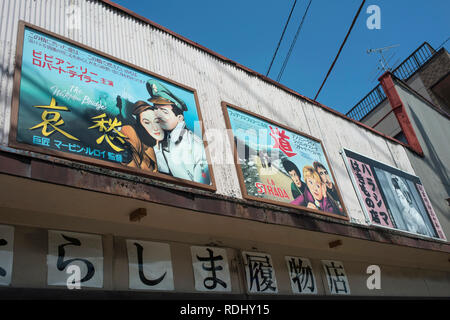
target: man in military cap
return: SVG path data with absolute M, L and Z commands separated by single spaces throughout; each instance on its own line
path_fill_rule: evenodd
M 210 184 L 209 170 L 202 140 L 186 127 L 184 119 L 184 112 L 188 110 L 185 102 L 172 93 L 170 90 L 157 80 L 152 79 L 147 82 L 147 89 L 151 97 L 149 100 L 157 109 L 157 116 L 160 122 L 160 126 L 166 133 L 166 137 L 162 144 L 154 148 L 158 164 L 163 163 L 168 166 L 158 166 L 158 171 L 169 174 L 175 177 L 201 183 Z

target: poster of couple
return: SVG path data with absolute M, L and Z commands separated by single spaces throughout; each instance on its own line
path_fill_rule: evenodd
M 97 52 L 84 46 L 25 25 L 23 34 L 20 76 L 16 80 L 20 93 L 13 112 L 12 144 L 28 150 L 46 153 L 132 172 L 211 189 L 215 189 L 202 135 L 201 119 L 195 90 Z
M 242 190 L 245 198 L 311 211 L 344 219 L 348 219 L 341 195 L 321 142 L 314 138 L 227 103 L 223 103 L 222 105 L 228 128 L 232 133 L 235 151 L 235 159 Z

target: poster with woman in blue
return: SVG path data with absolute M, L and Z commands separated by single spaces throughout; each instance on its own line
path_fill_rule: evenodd
M 171 181 L 192 183 L 199 187 L 215 188 L 203 141 L 201 119 L 195 90 L 169 80 L 96 51 L 33 26 L 24 24 L 19 77 L 19 96 L 14 115 L 12 146 L 102 165 L 152 176 L 165 178 Z

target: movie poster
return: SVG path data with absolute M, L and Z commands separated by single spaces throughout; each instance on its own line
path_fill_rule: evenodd
M 443 231 L 419 178 L 393 167 L 384 164 L 351 151 L 344 149 L 348 170 L 354 184 L 355 188 L 359 193 L 359 197 L 361 204 L 372 224 L 401 230 L 415 234 L 435 238 L 446 239 Z
M 201 132 L 200 116 L 198 112 L 195 91 L 133 68 L 27 26 L 24 27 L 23 44 L 20 77 L 20 94 L 15 116 L 13 143 L 23 148 L 33 147 L 37 151 L 120 168 L 161 177 L 168 177 L 208 186 L 213 185 Z
M 237 167 L 240 175 L 244 196 L 248 198 L 310 210 L 346 219 L 347 217 L 340 193 L 320 141 L 313 138 L 249 113 L 237 107 L 223 104 L 224 112 L 231 129 L 237 154 Z

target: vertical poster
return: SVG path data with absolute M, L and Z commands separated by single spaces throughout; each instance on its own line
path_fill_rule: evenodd
M 321 142 L 317 139 L 279 124 L 237 107 L 226 103 L 222 103 L 223 110 L 228 128 L 232 133 L 236 164 L 243 194 L 246 198 L 307 210 L 348 220 L 344 204 L 330 165 Z
M 350 295 L 351 293 L 349 284 L 347 276 L 342 262 L 338 261 L 328 260 L 322 260 L 322 265 L 324 269 L 329 289 L 331 294 L 342 295 Z
M 201 116 L 195 90 L 115 59 L 85 46 L 33 26 L 22 23 L 20 45 L 17 58 L 19 67 L 15 76 L 15 89 L 19 94 L 13 100 L 10 146 L 86 162 L 194 186 L 215 191 L 213 179 L 203 140 Z
M 347 168 L 364 211 L 372 224 L 384 227 L 392 228 L 423 236 L 446 240 L 445 235 L 433 209 L 419 177 L 407 173 L 396 168 L 356 153 L 350 150 L 344 149 L 343 154 L 345 158 Z

